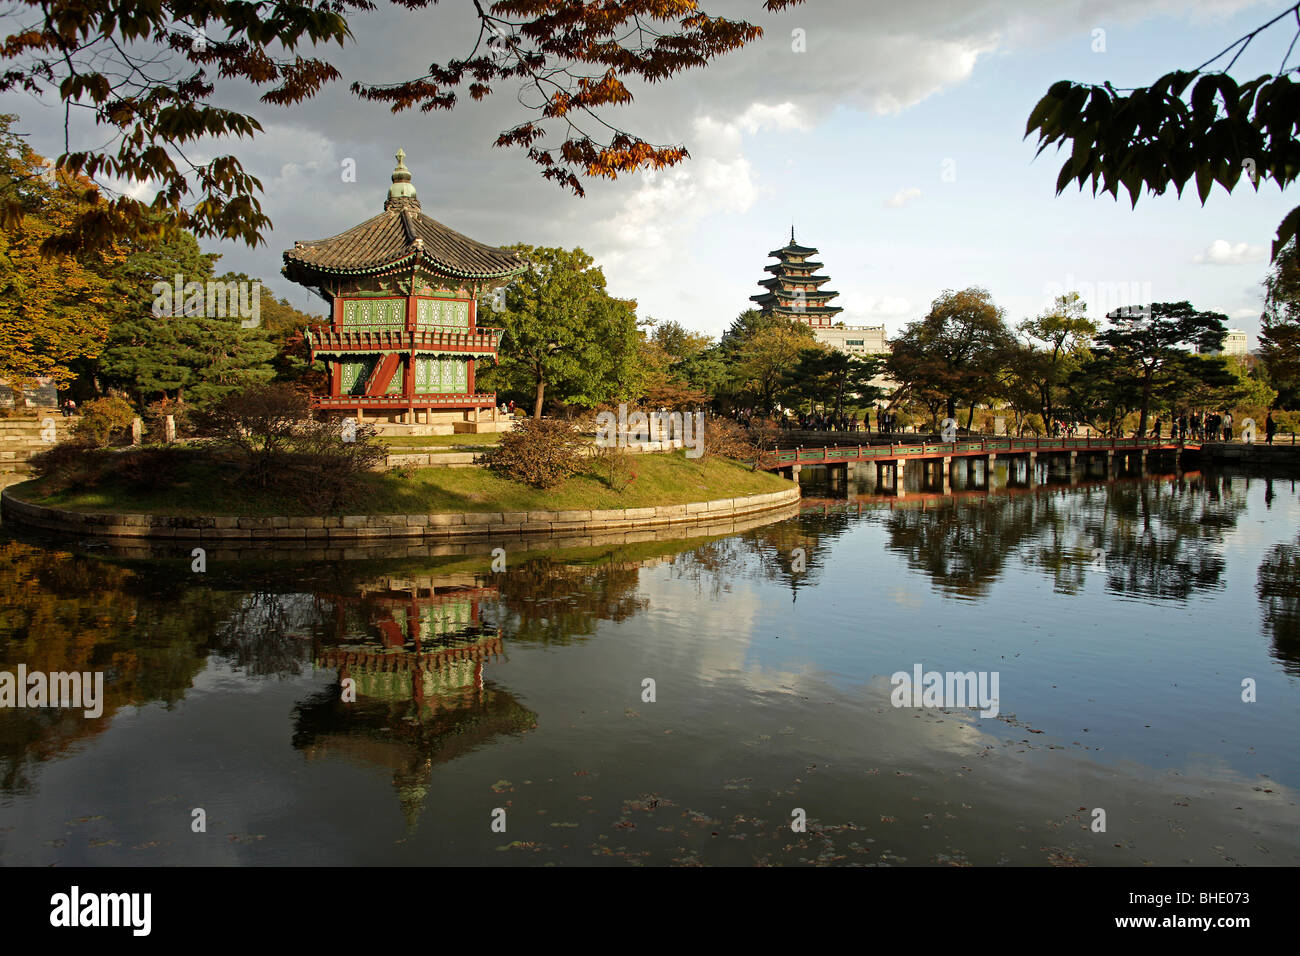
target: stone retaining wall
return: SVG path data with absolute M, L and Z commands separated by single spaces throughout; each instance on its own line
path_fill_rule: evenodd
M 392 538 L 452 538 L 539 534 L 581 534 L 704 522 L 767 511 L 797 502 L 801 496 L 798 487 L 760 495 L 640 509 L 329 516 L 276 517 L 188 517 L 157 515 L 85 513 L 35 505 L 18 498 L 8 488 L 0 492 L 0 510 L 5 520 L 27 527 L 91 537 L 167 539 L 227 543 L 270 541 L 350 542 Z
M 1202 463 L 1258 467 L 1264 469 L 1280 469 L 1289 472 L 1300 469 L 1300 445 L 1278 443 L 1271 446 L 1259 441 L 1253 444 L 1239 443 L 1206 443 L 1201 446 Z
M 483 452 L 394 451 L 386 457 L 383 469 L 390 470 L 405 467 L 445 467 L 450 468 L 483 467 L 478 461 Z M 684 441 L 678 439 L 632 443 L 624 446 L 629 453 L 655 453 L 685 449 Z M 596 445 L 584 444 L 577 449 L 580 456 L 591 456 L 597 453 Z

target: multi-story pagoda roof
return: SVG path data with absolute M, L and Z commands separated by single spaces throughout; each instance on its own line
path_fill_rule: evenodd
M 404 161 L 405 153 L 400 149 L 396 156 L 398 162 L 382 213 L 331 238 L 296 242 L 293 249 L 284 252 L 283 274 L 291 280 L 307 286 L 323 286 L 330 280 L 385 272 L 403 266 L 416 264 L 437 275 L 462 282 L 477 283 L 508 278 L 525 269 L 525 263 L 513 253 L 470 239 L 424 214 Z
M 819 288 L 831 278 L 812 274 L 824 264 L 808 259 L 819 252 L 816 248 L 799 245 L 796 241 L 792 226 L 790 241 L 787 245 L 768 254 L 780 261 L 765 266 L 765 271 L 772 273 L 772 277 L 757 282 L 767 291 L 749 298 L 762 310 L 821 326 L 829 325 L 833 316 L 844 310 L 840 307 L 825 304 L 838 296 L 837 292 Z

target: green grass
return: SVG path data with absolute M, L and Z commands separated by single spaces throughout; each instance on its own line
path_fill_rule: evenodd
M 359 504 L 336 513 L 373 514 L 614 509 L 648 507 L 772 492 L 792 487 L 788 480 L 723 459 L 692 460 L 679 453 L 638 455 L 632 466 L 637 478 L 621 492 L 614 491 L 593 471 L 573 476 L 557 488 L 542 490 L 515 483 L 482 468 L 419 468 L 409 480 L 392 471 L 369 475 Z M 208 462 L 187 462 L 173 485 L 145 493 L 120 482 L 50 494 L 43 491 L 41 480 L 13 486 L 14 494 L 35 504 L 79 511 L 118 513 L 144 513 L 183 516 L 216 515 L 257 516 L 314 514 L 292 498 L 241 487 Z

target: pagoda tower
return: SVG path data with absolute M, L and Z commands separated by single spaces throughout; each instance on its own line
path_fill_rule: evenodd
M 495 360 L 502 330 L 477 325 L 477 299 L 524 270 L 526 264 L 514 254 L 470 239 L 423 214 L 401 149 L 382 213 L 331 238 L 298 242 L 283 254 L 283 275 L 315 291 L 330 304 L 329 328 L 307 332 L 312 360 L 323 359 L 329 373 L 329 394 L 314 398 L 318 409 L 364 417 L 367 412 L 391 422 L 423 423 L 434 433 L 497 431 L 509 426 L 496 420 L 496 395 L 475 391 L 475 366 L 481 359 Z
M 767 265 L 765 269 L 772 276 L 758 282 L 766 292 L 750 297 L 764 313 L 772 313 L 803 322 L 815 328 L 829 327 L 843 308 L 827 304 L 839 293 L 819 288 L 830 278 L 813 274 L 824 265 L 809 258 L 817 254 L 818 249 L 797 245 L 792 226 L 790 241 L 785 247 L 769 252 L 767 256 L 777 258 L 778 262 Z

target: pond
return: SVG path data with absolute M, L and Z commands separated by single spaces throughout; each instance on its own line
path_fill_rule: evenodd
M 507 540 L 415 557 L 402 545 L 365 561 L 308 565 L 271 550 L 194 568 L 188 554 L 125 558 L 108 545 L 0 532 L 0 672 L 103 674 L 101 713 L 52 706 L 0 708 L 0 862 L 7 865 L 372 864 L 1293 865 L 1300 862 L 1300 746 L 1300 489 L 1294 481 L 1194 473 L 1130 480 L 898 497 L 808 482 L 799 513 L 733 534 L 681 540 L 681 531 L 560 551 Z M 895 675 L 977 675 L 996 701 L 902 694 Z

